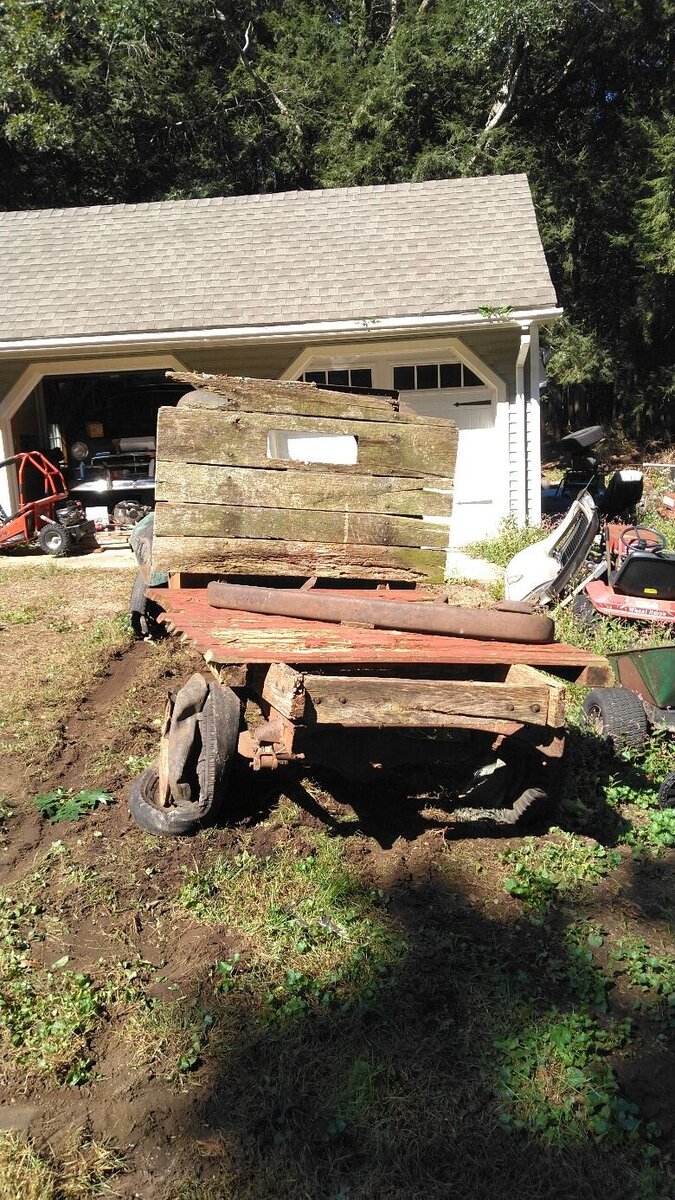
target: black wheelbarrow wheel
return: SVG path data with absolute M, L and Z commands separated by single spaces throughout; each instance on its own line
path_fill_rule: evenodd
M 627 748 L 639 749 L 646 743 L 648 736 L 648 727 L 644 706 L 638 696 L 628 689 L 619 687 L 593 689 L 587 693 L 582 706 L 586 721 L 601 735 L 609 739 L 616 750 Z
M 226 805 L 229 777 L 237 749 L 241 712 L 240 701 L 232 690 L 207 681 L 197 673 L 169 700 L 162 738 L 159 764 L 145 770 L 132 784 L 129 806 L 132 817 L 143 830 L 153 834 L 175 836 L 190 835 L 215 822 L 222 814 Z

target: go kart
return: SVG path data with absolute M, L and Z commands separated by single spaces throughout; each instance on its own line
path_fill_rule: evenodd
M 37 451 L 19 453 L 0 463 L 0 467 L 15 467 L 18 479 L 19 506 L 15 514 L 9 516 L 0 506 L 0 552 L 7 547 L 36 543 L 43 552 L 55 556 L 65 556 L 71 547 L 94 532 L 94 522 L 87 520 L 79 503 L 70 499 L 66 482 L 62 473 L 46 456 Z M 29 488 L 36 480 L 41 481 L 43 494 L 36 499 L 29 499 Z

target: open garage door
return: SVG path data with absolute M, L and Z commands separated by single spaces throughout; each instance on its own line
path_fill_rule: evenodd
M 157 412 L 161 405 L 174 405 L 188 387 L 167 381 L 164 369 L 126 371 L 49 373 L 43 376 L 12 414 L 9 423 L 13 453 L 39 450 L 63 470 L 72 496 L 80 501 L 101 528 L 112 523 L 113 512 L 122 502 L 145 508 L 154 504 L 154 449 Z M 16 496 L 11 492 L 11 479 L 6 479 L 4 489 L 15 507 Z

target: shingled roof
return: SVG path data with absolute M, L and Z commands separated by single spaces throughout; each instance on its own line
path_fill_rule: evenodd
M 541 245 L 527 177 L 514 175 L 236 197 L 0 213 L 0 340 L 191 330 L 474 312 L 486 305 L 525 309 L 554 307 L 557 301 Z

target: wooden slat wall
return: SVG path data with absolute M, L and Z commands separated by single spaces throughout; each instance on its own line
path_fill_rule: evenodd
M 183 398 L 178 407 L 159 409 L 153 570 L 185 570 L 234 575 L 304 575 L 440 582 L 443 578 L 457 440 L 455 424 L 440 420 L 429 421 L 385 398 L 360 397 L 317 390 L 311 385 L 205 376 L 202 389 Z M 269 433 L 279 430 L 299 433 L 349 435 L 357 438 L 358 460 L 354 465 L 310 464 L 267 458 Z M 180 376 L 186 382 L 199 383 L 198 376 Z

